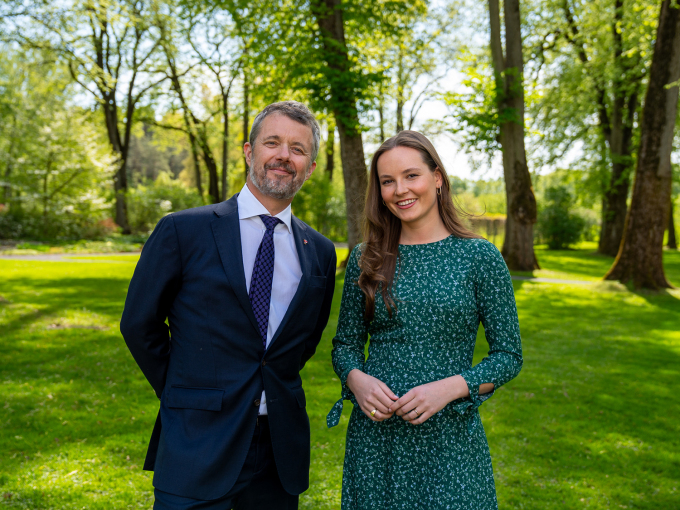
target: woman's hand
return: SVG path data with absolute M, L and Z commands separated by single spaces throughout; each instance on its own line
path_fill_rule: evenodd
M 347 380 L 347 385 L 354 395 L 361 409 L 371 420 L 378 422 L 390 418 L 394 413 L 387 410 L 398 398 L 387 386 L 386 384 L 376 378 L 366 374 L 357 369 L 353 369 L 348 375 Z
M 413 388 L 391 405 L 388 411 L 396 414 L 414 425 L 421 424 L 445 407 L 449 402 L 469 395 L 467 384 L 462 376 L 458 375 L 449 378 L 421 385 Z

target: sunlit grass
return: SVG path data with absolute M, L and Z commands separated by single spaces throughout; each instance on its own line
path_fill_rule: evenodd
M 674 416 L 680 416 L 680 303 L 677 290 L 670 293 L 631 292 L 623 286 L 603 282 L 586 286 L 515 282 L 525 356 L 525 370 L 482 407 L 482 416 L 489 439 L 501 508 L 551 509 L 578 508 L 606 509 L 617 508 L 663 509 L 680 508 L 680 426 Z M 118 322 L 136 257 L 118 261 L 114 263 L 0 261 L 0 494 L 3 507 L 30 509 L 107 509 L 152 508 L 151 474 L 140 470 L 158 407 L 157 399 L 132 360 L 118 331 Z M 317 352 L 303 372 L 312 432 L 311 488 L 300 500 L 305 509 L 339 509 L 341 475 L 348 407 L 338 427 L 326 429 L 325 415 L 339 396 L 339 384 L 330 363 L 331 339 L 336 326 L 343 277 L 339 272 L 331 320 Z M 545 270 L 561 271 L 565 278 L 597 277 L 606 264 L 588 251 L 538 252 Z M 680 258 L 677 253 L 666 253 L 666 265 L 670 279 L 680 283 Z M 483 333 L 476 354 L 477 362 L 484 355 Z

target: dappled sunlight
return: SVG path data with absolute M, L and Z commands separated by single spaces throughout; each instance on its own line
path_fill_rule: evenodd
M 680 389 L 680 297 L 677 291 L 633 292 L 615 281 L 576 285 L 514 281 L 525 357 L 523 371 L 480 408 L 489 440 L 501 508 L 521 507 L 523 492 L 532 491 L 532 508 L 577 508 L 587 504 L 596 508 L 645 506 L 651 500 L 657 508 L 672 508 L 677 484 L 672 472 L 678 461 L 680 429 L 672 417 L 680 415 L 680 405 L 674 396 Z M 5 278 L 0 282 L 0 326 L 3 330 L 0 354 L 3 371 L 0 380 L 0 403 L 3 413 L 0 447 L 6 453 L 0 481 L 16 508 L 123 508 L 131 499 L 148 508 L 152 499 L 151 475 L 140 470 L 158 407 L 157 398 L 130 356 L 117 328 L 133 263 L 36 263 L 0 261 Z M 326 428 L 326 414 L 340 395 L 340 383 L 331 366 L 331 342 L 337 322 L 344 272 L 336 276 L 336 291 L 330 320 L 316 353 L 302 372 L 312 433 L 311 488 L 301 498 L 300 508 L 339 507 L 345 437 L 351 406 L 349 402 L 338 427 Z M 480 327 L 474 363 L 485 357 L 488 347 Z

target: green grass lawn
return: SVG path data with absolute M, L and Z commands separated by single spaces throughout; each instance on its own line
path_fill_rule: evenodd
M 481 409 L 493 459 L 500 507 L 530 509 L 667 509 L 680 508 L 680 399 L 680 291 L 635 293 L 617 284 L 569 285 L 515 281 L 526 366 L 518 378 L 502 388 Z M 0 261 L 0 505 L 7 508 L 44 509 L 101 509 L 152 508 L 151 475 L 140 470 L 159 403 L 131 358 L 118 331 L 118 322 L 136 257 L 117 257 L 114 262 L 64 262 Z M 343 276 L 339 273 L 332 316 L 317 353 L 303 372 L 312 429 L 311 489 L 301 498 L 302 509 L 339 509 L 344 438 L 349 412 L 347 404 L 340 426 L 330 430 L 325 427 L 325 415 L 339 395 L 339 386 L 330 364 L 330 346 L 337 318 Z M 598 279 L 608 268 L 612 260 L 599 258 L 589 249 L 558 252 L 538 251 L 543 270 L 567 279 Z M 664 254 L 669 278 L 680 286 L 680 253 Z M 476 361 L 482 358 L 486 345 L 481 332 Z

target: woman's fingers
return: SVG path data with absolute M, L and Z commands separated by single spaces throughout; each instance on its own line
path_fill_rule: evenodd
M 418 416 L 411 420 L 408 420 L 410 424 L 414 425 L 418 425 L 424 423 L 430 416 L 431 418 L 431 413 L 428 411 L 424 411 L 423 413 L 418 415 Z
M 379 411 L 376 407 L 370 409 L 370 404 L 366 407 L 362 407 L 362 411 L 372 420 L 377 422 L 382 421 L 386 419 L 391 417 L 394 413 L 388 413 Z
M 392 401 L 397 401 L 399 397 L 393 393 L 387 385 L 381 381 L 379 381 L 379 385 L 387 397 L 391 400 L 390 403 L 391 405 Z
M 407 412 L 417 405 L 415 402 L 413 406 L 409 404 L 416 399 L 416 394 L 411 390 L 389 406 L 389 410 L 395 413 L 400 416 L 404 415 Z

